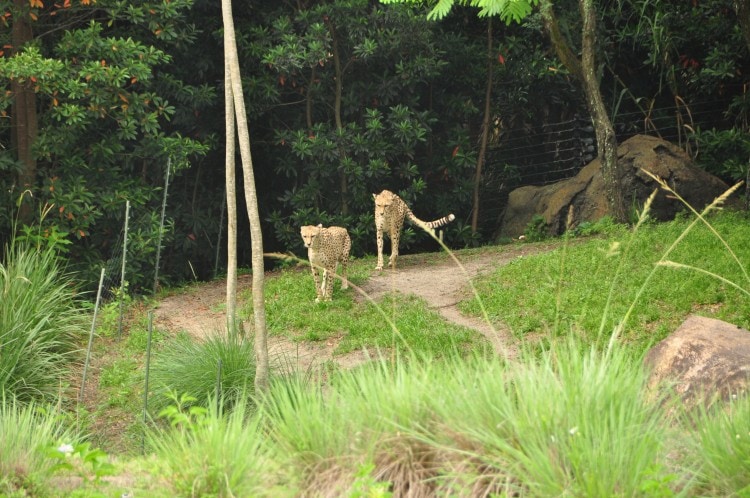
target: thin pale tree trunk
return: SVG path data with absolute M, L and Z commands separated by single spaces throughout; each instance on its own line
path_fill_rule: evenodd
M 226 136 L 225 165 L 225 180 L 227 211 L 227 285 L 226 308 L 227 330 L 229 334 L 236 333 L 238 329 L 236 316 L 237 272 L 237 222 L 235 168 L 235 144 L 236 140 L 233 97 L 230 72 L 228 64 L 225 64 L 225 132 Z
M 262 235 L 254 177 L 246 112 L 241 82 L 231 4 L 231 0 L 222 0 L 222 10 L 223 16 L 225 65 L 229 70 L 243 170 L 243 183 L 251 235 L 252 265 L 252 290 L 255 337 L 256 370 L 255 383 L 256 392 L 267 391 L 269 384 L 269 364 L 267 344 L 267 334 L 264 295 L 264 263 Z
M 480 146 L 475 174 L 473 194 L 473 205 L 471 225 L 472 234 L 477 233 L 479 214 L 480 190 L 483 166 L 485 161 L 489 131 L 490 122 L 494 59 L 492 51 L 493 45 L 492 18 L 488 18 L 487 39 L 487 74 L 484 113 L 482 125 Z

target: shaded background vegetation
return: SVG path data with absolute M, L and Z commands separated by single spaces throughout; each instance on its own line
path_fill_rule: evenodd
M 442 22 L 427 22 L 423 8 L 360 0 L 338 0 L 322 2 L 233 2 L 266 249 L 302 253 L 297 227 L 310 223 L 338 224 L 349 228 L 355 256 L 374 251 L 371 193 L 388 188 L 400 193 L 420 217 L 431 218 L 454 212 L 458 220 L 446 230 L 446 243 L 455 248 L 493 242 L 508 191 L 520 185 L 548 183 L 572 175 L 596 155 L 594 135 L 580 88 L 555 57 L 536 12 L 520 25 L 493 24 L 493 83 L 490 149 L 483 172 L 478 231 L 470 230 L 473 178 L 477 162 L 487 68 L 487 22 L 470 9 L 455 8 Z M 101 266 L 119 257 L 126 200 L 131 202 L 128 278 L 133 289 L 150 288 L 167 164 L 171 170 L 161 274 L 166 283 L 192 278 L 207 278 L 222 270 L 221 229 L 224 202 L 223 71 L 220 5 L 202 0 L 65 2 L 0 0 L 0 44 L 4 46 L 0 69 L 4 88 L 0 99 L 0 239 L 14 231 L 63 250 L 82 283 L 95 283 Z M 746 178 L 749 152 L 746 90 L 749 56 L 731 0 L 672 2 L 661 0 L 601 1 L 598 42 L 602 89 L 620 141 L 637 133 L 653 134 L 682 145 L 701 166 L 729 181 Z M 23 159 L 16 132 L 21 109 L 16 98 L 22 91 L 33 94 L 38 130 L 30 158 Z M 579 33 L 576 1 L 555 3 L 563 30 Z M 408 228 L 401 241 L 408 251 L 434 247 L 427 237 Z M 240 259 L 249 262 L 249 234 L 241 233 Z M 22 45 L 14 28 L 25 18 L 29 29 Z M 17 200 L 26 188 L 32 192 L 19 207 Z

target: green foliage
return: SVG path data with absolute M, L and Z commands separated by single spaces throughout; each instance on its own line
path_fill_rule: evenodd
M 233 334 L 228 337 L 215 333 L 203 341 L 197 342 L 188 337 L 182 336 L 165 344 L 154 356 L 150 382 L 155 388 L 153 396 L 149 400 L 150 409 L 158 411 L 167 406 L 171 399 L 171 393 L 181 393 L 193 397 L 197 406 L 208 407 L 211 399 L 218 397 L 226 407 L 230 407 L 247 393 L 253 390 L 255 371 L 255 356 L 252 341 Z
M 496 16 L 500 17 L 503 21 L 509 24 L 513 22 L 519 23 L 531 13 L 533 8 L 538 2 L 538 0 L 437 0 L 434 6 L 427 16 L 428 19 L 441 19 L 447 16 L 451 10 L 454 4 L 465 6 L 475 7 L 479 9 L 478 17 Z M 416 0 L 381 0 L 381 3 L 387 4 L 394 3 L 416 3 Z
M 90 442 L 84 442 L 73 445 L 66 443 L 49 447 L 46 454 L 52 459 L 58 461 L 51 469 L 52 472 L 59 472 L 64 471 L 68 473 L 74 473 L 88 482 L 99 482 L 103 476 L 113 475 L 115 468 L 112 464 L 107 461 L 108 456 L 105 452 L 98 448 L 92 448 Z
M 185 20 L 186 10 L 192 7 L 192 0 L 158 3 L 105 0 L 90 6 L 56 6 L 35 15 L 31 24 L 43 34 L 48 28 L 50 35 L 18 48 L 12 57 L 0 58 L 0 72 L 9 90 L 11 82 L 33 86 L 38 102 L 38 134 L 33 145 L 39 184 L 30 188 L 34 196 L 49 209 L 49 215 L 36 220 L 45 235 L 66 244 L 66 248 L 82 279 L 95 282 L 98 270 L 111 254 L 112 234 L 120 232 L 125 200 L 130 200 L 137 217 L 133 229 L 138 230 L 138 220 L 160 204 L 159 188 L 167 161 L 172 160 L 172 170 L 185 169 L 191 159 L 206 154 L 208 148 L 198 140 L 170 131 L 169 122 L 179 113 L 168 97 L 178 85 L 170 78 L 171 87 L 162 83 L 169 77 L 164 69 L 174 58 L 163 49 L 175 43 L 188 43 L 195 37 Z M 143 272 L 138 272 L 138 262 L 153 258 L 133 247 L 134 276 L 130 278 L 135 290 L 143 285 Z M 12 99 L 0 100 L 0 114 L 11 111 Z M 0 141 L 4 141 L 11 131 L 0 122 Z M 18 227 L 26 238 L 33 236 L 28 228 Z M 120 22 L 130 23 L 131 29 L 119 30 Z M 65 30 L 55 28 L 56 22 L 64 22 Z M 0 213 L 10 205 L 0 201 Z M 187 92 L 189 87 L 183 83 L 178 91 Z M 156 237 L 149 240 L 152 249 L 156 244 Z M 18 195 L 9 188 L 10 195 Z
M 748 176 L 748 166 L 750 159 L 750 139 L 747 133 L 739 129 L 734 128 L 727 130 L 719 130 L 715 129 L 703 131 L 699 129 L 693 135 L 700 153 L 697 158 L 697 165 L 709 172 L 733 182 L 746 180 Z
M 159 457 L 159 465 L 151 471 L 165 480 L 178 496 L 292 496 L 292 491 L 288 485 L 281 487 L 277 485 L 276 478 L 278 471 L 273 461 L 269 459 L 258 417 L 248 417 L 249 405 L 244 397 L 239 398 L 232 411 L 228 413 L 216 409 L 217 405 L 227 404 L 213 400 L 208 410 L 194 405 L 197 400 L 183 395 L 175 398 L 177 404 L 165 409 L 160 416 L 168 419 L 171 429 L 150 431 L 148 441 Z
M 18 492 L 18 496 L 27 496 L 23 491 L 35 496 L 43 496 L 41 493 L 45 478 L 54 468 L 55 460 L 51 459 L 45 450 L 48 445 L 63 441 L 74 442 L 80 438 L 70 427 L 69 421 L 60 415 L 59 411 L 32 402 L 23 404 L 10 395 L 1 395 L 0 400 L 0 462 L 0 495 L 7 496 Z
M 2 367 L 0 374 L 0 390 L 24 402 L 32 400 L 50 400 L 56 397 L 67 366 L 72 362 L 77 340 L 82 335 L 84 322 L 75 302 L 75 290 L 71 283 L 71 276 L 64 271 L 56 254 L 50 249 L 44 248 L 37 250 L 19 243 L 7 248 L 4 259 L 0 265 L 0 336 Z
M 544 217 L 540 215 L 534 215 L 527 225 L 524 230 L 524 236 L 528 242 L 538 242 L 544 240 L 549 237 L 547 229 L 547 223 Z

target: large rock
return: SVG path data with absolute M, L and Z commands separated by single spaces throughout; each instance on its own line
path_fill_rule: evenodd
M 708 404 L 716 397 L 723 399 L 746 392 L 750 383 L 750 332 L 720 320 L 690 315 L 675 332 L 652 348 L 646 356 L 644 362 L 650 373 L 648 384 L 650 389 L 670 388 L 678 395 L 686 406 L 691 407 L 700 404 Z
M 645 169 L 667 181 L 669 185 L 694 207 L 700 210 L 729 188 L 724 182 L 709 173 L 694 166 L 689 156 L 673 144 L 651 136 L 637 135 L 621 143 L 618 148 L 618 160 L 623 174 L 620 179 L 626 203 L 640 209 L 657 184 L 640 169 Z M 529 186 L 519 188 L 511 192 L 500 230 L 500 237 L 519 237 L 535 215 L 541 215 L 545 221 L 549 235 L 559 235 L 566 230 L 568 211 L 573 206 L 573 226 L 585 221 L 596 221 L 609 213 L 601 172 L 601 161 L 597 158 L 581 170 L 575 177 L 542 187 Z M 660 191 L 651 208 L 650 214 L 653 218 L 664 221 L 673 219 L 676 213 L 686 208 L 679 201 Z

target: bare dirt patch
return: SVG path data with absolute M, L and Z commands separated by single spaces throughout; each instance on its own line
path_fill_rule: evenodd
M 377 299 L 390 292 L 409 293 L 422 298 L 448 321 L 476 330 L 484 335 L 498 354 L 512 358 L 517 355 L 517 347 L 507 327 L 501 324 L 492 324 L 461 314 L 456 305 L 470 294 L 469 280 L 485 272 L 504 265 L 519 257 L 549 250 L 549 245 L 532 245 L 517 243 L 488 252 L 460 256 L 461 269 L 454 261 L 422 255 L 409 255 L 399 258 L 399 266 L 395 271 L 388 269 L 372 275 L 360 289 L 372 298 Z M 226 280 L 216 280 L 191 287 L 185 291 L 162 299 L 154 312 L 155 323 L 160 327 L 175 333 L 183 331 L 200 340 L 225 329 L 225 319 L 224 304 L 226 296 Z M 332 361 L 344 369 L 366 362 L 369 358 L 367 351 L 359 351 L 342 355 L 333 355 L 341 337 L 332 337 L 321 343 L 296 342 L 284 337 L 272 336 L 269 340 L 269 352 L 278 367 L 304 370 Z M 238 278 L 238 296 L 251 288 L 251 276 L 243 275 Z

